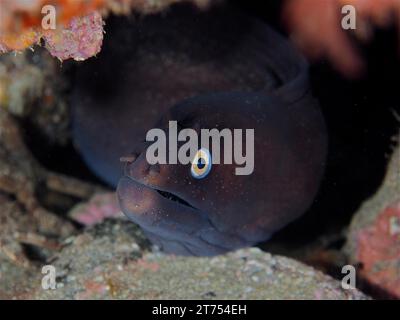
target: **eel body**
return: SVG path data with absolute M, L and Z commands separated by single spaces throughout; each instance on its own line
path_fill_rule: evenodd
M 310 93 L 306 63 L 285 39 L 262 22 L 232 9 L 220 8 L 204 12 L 178 7 L 163 15 L 149 16 L 135 20 L 111 19 L 107 28 L 108 39 L 99 57 L 88 62 L 79 68 L 73 96 L 73 136 L 75 144 L 90 168 L 101 178 L 112 186 L 118 185 L 117 192 L 122 211 L 133 221 L 141 226 L 150 239 L 168 252 L 192 255 L 213 255 L 266 240 L 274 233 L 304 213 L 310 206 L 317 192 L 323 172 L 327 143 L 325 124 L 317 103 Z M 149 143 L 143 142 L 149 129 L 157 127 L 167 129 L 169 121 L 175 121 L 183 128 L 204 129 L 222 128 L 235 129 L 254 129 L 254 171 L 249 175 L 235 175 L 235 164 L 215 164 L 204 179 L 195 179 L 191 174 L 191 164 L 149 164 L 145 155 Z M 118 159 L 127 154 L 132 154 L 131 160 L 124 166 Z

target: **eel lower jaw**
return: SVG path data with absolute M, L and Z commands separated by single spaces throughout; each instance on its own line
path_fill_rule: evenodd
M 167 191 L 159 190 L 153 187 L 143 184 L 129 176 L 125 176 L 120 179 L 117 189 L 118 200 L 122 211 L 129 219 L 140 226 L 146 234 L 150 235 L 153 242 L 160 245 L 166 252 L 178 254 L 201 256 L 206 256 L 220 254 L 233 249 L 246 246 L 247 243 L 234 235 L 230 235 L 218 229 L 208 217 L 206 213 L 192 206 L 184 200 L 177 196 Z

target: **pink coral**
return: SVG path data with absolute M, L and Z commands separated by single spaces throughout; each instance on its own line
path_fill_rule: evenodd
M 120 210 L 116 199 L 115 194 L 110 192 L 111 193 L 98 194 L 92 197 L 87 203 L 81 204 L 77 206 L 70 212 L 70 216 L 76 221 L 82 224 L 87 226 L 91 226 L 101 222 L 107 218 L 122 218 L 123 216 Z
M 44 35 L 44 38 L 46 42 L 46 47 L 53 56 L 57 57 L 61 60 L 71 59 L 78 60 L 84 60 L 97 54 L 101 48 L 103 37 L 103 21 L 101 16 L 98 12 L 94 12 L 82 18 L 78 17 L 72 19 L 68 26 L 55 32 L 49 32 Z

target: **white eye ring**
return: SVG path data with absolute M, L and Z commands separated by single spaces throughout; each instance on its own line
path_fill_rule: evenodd
M 211 155 L 208 149 L 204 148 L 200 148 L 197 152 L 192 162 L 191 167 L 191 173 L 192 177 L 197 179 L 201 179 L 207 176 L 209 173 L 211 169 L 212 165 L 212 160 Z M 201 162 L 202 167 L 199 167 L 199 160 L 203 160 L 202 164 Z

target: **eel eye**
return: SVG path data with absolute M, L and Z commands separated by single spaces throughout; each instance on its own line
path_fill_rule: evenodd
M 204 148 L 200 148 L 197 152 L 192 162 L 191 167 L 191 173 L 193 177 L 197 179 L 201 179 L 207 176 L 210 171 L 212 166 L 212 162 L 211 155 L 208 149 Z

